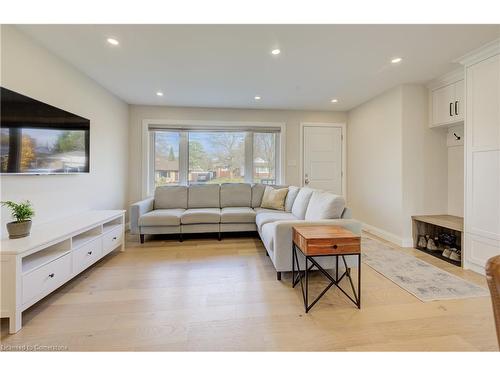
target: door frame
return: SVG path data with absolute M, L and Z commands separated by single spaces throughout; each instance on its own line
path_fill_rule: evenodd
M 341 156 L 341 161 L 342 195 L 347 201 L 347 193 L 346 186 L 347 188 L 346 177 L 346 123 L 334 123 L 312 122 L 300 122 L 299 127 L 299 158 L 300 160 L 299 165 L 299 169 L 300 187 L 304 187 L 304 179 L 303 175 L 304 167 L 304 127 L 322 127 L 341 128 L 341 145 L 342 149 Z

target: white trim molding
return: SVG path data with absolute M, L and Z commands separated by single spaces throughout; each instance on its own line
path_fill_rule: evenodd
M 362 225 L 362 230 L 381 238 L 397 245 L 401 247 L 408 247 L 413 248 L 413 238 L 403 238 L 384 230 L 368 224 L 360 221 Z
M 304 166 L 304 162 L 303 158 L 304 154 L 304 128 L 308 126 L 317 127 L 334 127 L 341 128 L 342 136 L 342 164 L 341 168 L 342 178 L 342 194 L 347 202 L 347 187 L 346 162 L 347 158 L 346 141 L 347 136 L 346 127 L 346 123 L 334 123 L 312 122 L 300 122 L 299 127 L 299 170 L 300 186 L 303 187 Z
M 469 66 L 479 62 L 497 54 L 500 54 L 500 38 L 498 38 L 468 53 L 453 61 L 453 62 L 461 64 L 465 66 Z
M 203 130 L 226 128 L 230 129 L 241 128 L 242 130 L 254 128 L 280 128 L 278 146 L 279 158 L 279 162 L 277 166 L 277 176 L 280 184 L 286 184 L 286 162 L 286 127 L 284 122 L 223 121 L 159 119 L 143 119 L 142 124 L 141 136 L 142 142 L 141 157 L 142 161 L 141 166 L 141 175 L 142 179 L 141 184 L 141 194 L 143 199 L 151 195 L 152 181 L 150 177 L 150 168 L 153 161 L 152 156 L 150 151 L 152 147 L 149 134 L 149 129 L 151 125 L 160 128 L 162 127 L 172 129 L 192 128 Z
M 435 90 L 442 87 L 452 84 L 459 81 L 464 80 L 465 76 L 465 72 L 463 67 L 454 70 L 446 74 L 434 79 L 428 83 L 427 83 L 426 87 L 431 90 Z

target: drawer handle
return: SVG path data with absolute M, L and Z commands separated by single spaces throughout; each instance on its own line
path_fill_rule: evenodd
M 92 255 L 92 251 L 90 251 L 86 254 L 91 255 Z
M 333 249 L 337 249 L 339 247 L 336 245 L 337 244 L 333 245 Z
M 48 275 L 51 279 L 52 278 L 56 275 L 53 273 L 52 273 Z
M 113 240 L 116 240 L 117 239 L 116 235 L 114 238 L 113 236 Z

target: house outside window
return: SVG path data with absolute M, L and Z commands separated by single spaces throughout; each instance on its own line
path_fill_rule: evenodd
M 280 156 L 280 131 L 275 129 L 231 129 L 226 131 L 221 129 L 207 130 L 189 129 L 149 128 L 150 144 L 150 184 L 151 190 L 158 186 L 196 184 L 217 184 L 229 182 L 250 182 L 268 184 L 277 184 L 281 182 L 278 175 Z

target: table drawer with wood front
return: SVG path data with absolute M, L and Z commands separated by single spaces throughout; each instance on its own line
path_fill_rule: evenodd
M 310 238 L 305 238 L 297 231 L 295 231 L 293 240 L 296 245 L 303 250 L 304 254 L 313 255 L 329 254 L 333 251 L 338 254 L 355 254 L 360 252 L 361 246 L 361 238 Z

